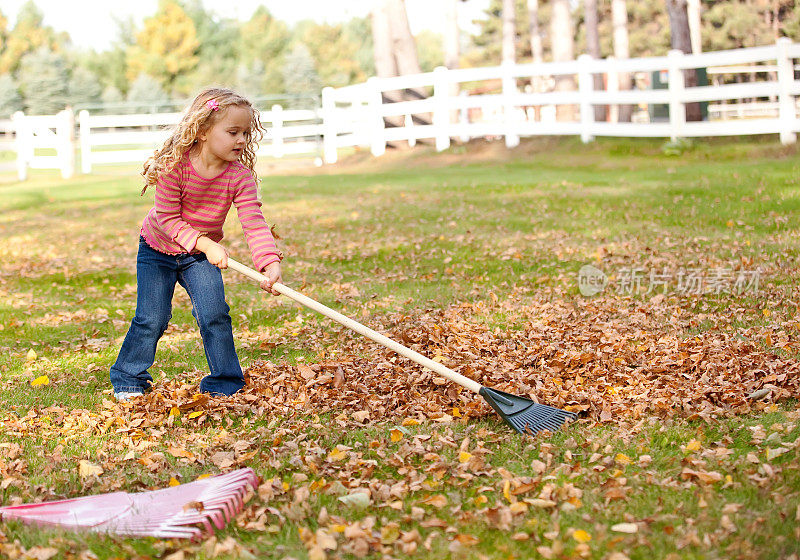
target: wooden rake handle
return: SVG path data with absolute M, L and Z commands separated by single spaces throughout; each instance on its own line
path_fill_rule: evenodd
M 407 358 L 478 394 L 482 386 L 478 383 L 442 365 L 350 318 L 280 283 L 274 283 L 272 289 L 307 307 L 380 344 Z M 268 279 L 266 276 L 228 257 L 228 267 L 260 283 Z

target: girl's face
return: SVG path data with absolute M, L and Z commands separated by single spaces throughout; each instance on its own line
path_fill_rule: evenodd
M 216 123 L 203 133 L 198 135 L 198 139 L 202 142 L 201 150 L 211 156 L 227 162 L 238 161 L 251 136 L 251 123 L 252 117 L 251 112 L 248 108 L 236 105 L 232 105 L 224 109 L 223 113 Z

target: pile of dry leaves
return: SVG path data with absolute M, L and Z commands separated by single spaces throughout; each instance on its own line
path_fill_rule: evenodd
M 746 413 L 761 402 L 800 397 L 800 361 L 790 356 L 796 352 L 798 321 L 767 327 L 735 328 L 729 315 L 703 316 L 661 298 L 643 302 L 613 298 L 574 301 L 515 298 L 503 301 L 458 304 L 443 310 L 416 311 L 409 315 L 389 314 L 372 320 L 373 328 L 482 384 L 529 397 L 543 403 L 579 412 L 595 420 L 635 419 L 644 416 L 682 415 L 695 418 Z M 322 353 L 333 345 L 339 357 L 305 365 L 259 361 L 247 370 L 248 387 L 224 406 L 248 406 L 283 414 L 295 412 L 344 413 L 360 422 L 392 417 L 446 420 L 454 415 L 483 416 L 492 412 L 482 399 L 431 372 L 358 335 L 328 324 L 307 322 L 289 336 L 307 341 L 309 349 Z M 503 328 L 489 324 L 491 317 L 502 317 Z M 711 324 L 699 332 L 699 321 Z M 280 344 L 285 338 L 264 343 Z

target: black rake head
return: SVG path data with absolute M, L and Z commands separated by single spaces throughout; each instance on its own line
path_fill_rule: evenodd
M 530 399 L 511 394 L 498 390 L 485 387 L 481 387 L 479 393 L 503 419 L 509 425 L 521 434 L 534 435 L 539 432 L 546 430 L 554 431 L 560 428 L 566 420 L 573 420 L 578 417 L 575 413 L 549 406 L 536 403 Z

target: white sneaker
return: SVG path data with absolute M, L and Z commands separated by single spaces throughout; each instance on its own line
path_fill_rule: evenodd
M 135 398 L 143 395 L 143 392 L 131 392 L 122 391 L 116 392 L 114 394 L 115 399 L 119 402 L 127 402 Z

